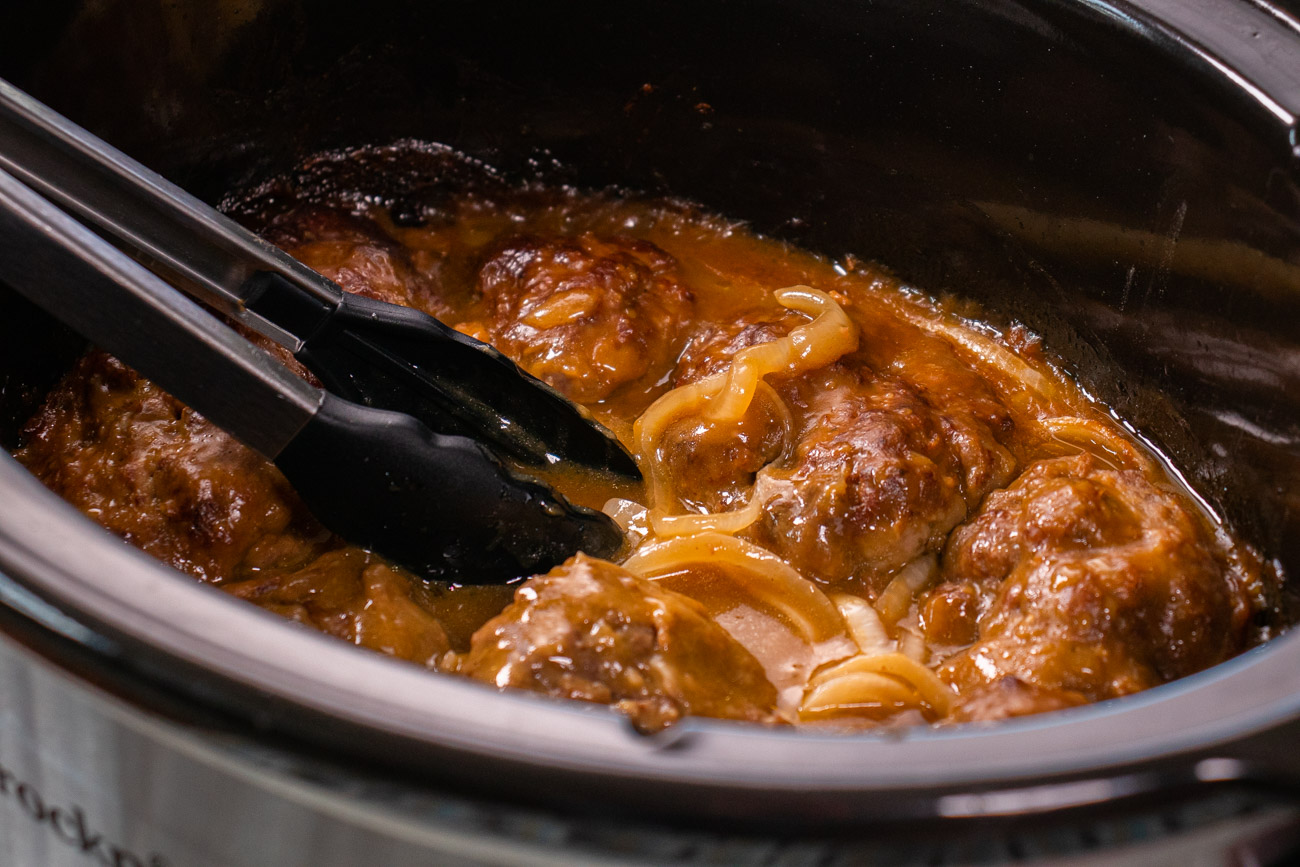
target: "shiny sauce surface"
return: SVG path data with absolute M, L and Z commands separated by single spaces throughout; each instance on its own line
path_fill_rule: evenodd
M 456 185 L 414 209 L 365 192 L 364 185 L 324 184 L 310 169 L 241 200 L 235 212 L 258 231 L 349 291 L 420 308 L 497 348 L 589 410 L 637 454 L 649 482 L 623 485 L 562 468 L 545 476 L 574 503 L 609 511 L 629 531 L 629 552 L 620 565 L 582 556 L 510 588 L 430 585 L 320 529 L 273 467 L 115 360 L 95 351 L 82 360 L 28 425 L 19 460 L 88 515 L 181 571 L 305 625 L 429 668 L 555 696 L 611 704 L 649 732 L 691 713 L 759 723 L 859 727 L 1006 718 L 1129 694 L 1210 666 L 1262 640 L 1273 626 L 1279 576 L 1203 512 L 1149 451 L 1049 361 L 1038 339 L 1020 326 L 1001 330 L 970 320 L 968 306 L 929 298 L 870 262 L 835 261 L 750 232 L 744 226 L 678 201 L 491 183 Z M 320 160 L 386 164 L 372 151 Z

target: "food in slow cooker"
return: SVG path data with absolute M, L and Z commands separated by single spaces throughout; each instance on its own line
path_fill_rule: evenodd
M 179 570 L 304 625 L 429 668 L 548 695 L 611 704 L 649 732 L 692 714 L 753 722 L 850 728 L 1005 718 L 1126 695 L 1205 668 L 1257 643 L 1278 627 L 1278 574 L 1213 520 L 1150 452 L 1048 360 L 1037 338 L 1018 325 L 995 329 L 901 283 L 879 266 L 817 257 L 680 202 L 539 187 L 508 188 L 486 173 L 475 183 L 428 182 L 432 193 L 413 203 L 369 194 L 365 183 L 340 183 L 402 160 L 402 148 L 328 155 L 236 202 L 236 212 L 263 234 L 349 291 L 417 307 L 494 346 L 590 411 L 638 454 L 646 484 L 634 486 L 562 471 L 547 478 L 576 502 L 610 512 L 631 541 L 622 564 L 580 556 L 510 588 L 427 584 L 322 530 L 271 465 L 102 351 L 86 354 L 27 426 L 18 458 L 50 487 L 104 526 Z M 425 148 L 420 165 L 454 165 L 451 156 Z

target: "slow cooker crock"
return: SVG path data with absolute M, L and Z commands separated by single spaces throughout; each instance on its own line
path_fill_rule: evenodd
M 1041 333 L 1060 362 L 1179 465 L 1208 505 L 1290 572 L 1300 571 L 1300 191 L 1297 187 L 1300 27 L 1283 6 L 1245 0 L 822 0 L 818 2 L 547 4 L 233 0 L 224 4 L 108 1 L 32 5 L 27 22 L 0 32 L 0 74 L 199 195 L 215 201 L 321 150 L 411 138 L 446 143 L 516 177 L 680 195 L 811 249 L 880 261 L 921 290 L 966 296 Z M 16 689 L 12 677 L 86 690 L 80 701 L 151 741 L 202 755 L 262 792 L 322 781 L 328 796 L 370 805 L 404 803 L 401 835 L 469 804 L 498 804 L 507 816 L 731 833 L 753 840 L 945 833 L 971 820 L 1204 798 L 1228 784 L 1286 799 L 1300 779 L 1300 760 L 1289 747 L 1300 715 L 1300 636 L 1290 633 L 1204 673 L 1123 700 L 1001 724 L 840 736 L 690 720 L 657 737 L 640 737 L 611 710 L 507 694 L 406 666 L 294 628 L 159 565 L 93 526 L 4 456 L 0 461 L 0 615 L 14 674 L 0 692 L 22 759 L 0 752 L 0 796 L 42 828 L 52 852 L 74 851 L 73 810 L 35 809 L 36 783 L 72 723 Z M 0 286 L 0 434 L 10 447 L 21 421 L 82 344 Z M 203 852 L 127 803 L 120 781 L 103 803 L 124 862 L 265 863 L 232 843 L 226 852 Z M 212 803 L 140 766 L 130 791 L 154 801 Z M 348 863 L 347 842 L 310 856 L 300 847 L 273 863 Z M 417 203 L 437 182 L 399 176 L 384 194 Z

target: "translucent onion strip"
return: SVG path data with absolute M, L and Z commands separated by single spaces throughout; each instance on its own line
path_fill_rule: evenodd
M 984 364 L 999 371 L 1005 378 L 1022 386 L 1027 396 L 1049 403 L 1057 402 L 1065 398 L 1065 390 L 1060 383 L 1031 366 L 1007 346 L 971 326 L 948 322 L 946 314 L 931 307 L 926 311 L 918 310 L 916 302 L 905 301 L 881 295 L 881 301 L 890 309 L 910 324 L 926 332 L 941 336 L 960 347 Z
M 1012 350 L 972 327 L 948 323 L 940 316 L 927 315 L 911 310 L 900 304 L 895 308 L 908 322 L 926 331 L 939 334 L 968 351 L 982 362 L 998 370 L 1006 377 L 1021 384 L 1040 398 L 1052 401 L 1062 398 L 1062 390 L 1057 384 L 1016 355 Z
M 875 602 L 875 607 L 883 621 L 891 626 L 906 616 L 917 593 L 932 581 L 937 571 L 937 563 L 934 555 L 924 555 L 909 562 L 898 571 Z
M 611 498 L 604 505 L 601 510 L 616 523 L 633 546 L 639 545 L 649 534 L 650 528 L 647 509 L 639 503 L 632 500 L 617 498 Z
M 927 661 L 929 654 L 928 646 L 923 635 L 915 628 L 914 624 L 899 625 L 897 641 L 899 652 L 923 664 Z
M 783 449 L 778 461 L 785 458 L 793 451 L 795 441 L 794 420 L 789 408 L 773 387 L 765 382 L 759 382 L 758 387 L 758 393 L 766 397 L 776 416 L 781 425 Z
M 747 578 L 743 586 L 753 597 L 780 613 L 801 632 L 808 643 L 815 644 L 843 636 L 845 632 L 844 621 L 836 607 L 819 588 L 774 554 L 747 541 L 718 533 L 702 533 L 695 535 L 678 537 L 645 545 L 623 563 L 624 568 L 636 575 L 648 578 L 682 570 L 689 565 L 702 562 L 734 567 L 744 571 Z
M 886 675 L 869 672 L 853 672 L 837 677 L 809 689 L 799 709 L 799 716 L 804 719 L 815 718 L 864 707 L 919 707 L 924 700 L 910 684 Z
M 902 653 L 894 653 L 855 656 L 820 672 L 811 679 L 805 701 L 805 706 L 818 689 L 829 685 L 835 680 L 855 675 L 867 674 L 884 675 L 902 682 L 911 687 L 922 700 L 940 716 L 948 715 L 956 694 L 933 671 Z M 861 696 L 858 704 L 869 704 L 877 699 L 870 693 Z
M 738 421 L 746 413 L 759 378 L 774 373 L 795 373 L 824 367 L 857 347 L 858 331 L 840 305 L 826 293 L 807 286 L 793 286 L 774 292 L 775 299 L 784 306 L 815 318 L 811 323 L 795 328 L 785 337 L 745 349 L 736 355 L 718 399 L 707 409 L 711 417 L 718 420 Z
M 1040 423 L 1051 439 L 1068 447 L 1089 453 L 1115 470 L 1139 469 L 1151 473 L 1154 469 L 1150 460 L 1136 447 L 1111 427 L 1098 421 L 1076 417 L 1060 416 L 1042 419 Z
M 649 524 L 655 535 L 664 538 L 706 532 L 718 532 L 726 534 L 736 534 L 757 522 L 762 515 L 764 506 L 780 491 L 792 487 L 789 482 L 773 478 L 768 471 L 771 465 L 757 474 L 749 499 L 745 506 L 725 512 L 671 515 L 660 509 L 651 509 L 648 514 Z
M 811 323 L 800 326 L 784 337 L 744 349 L 737 353 L 727 369 L 670 391 L 655 401 L 634 424 L 633 438 L 649 483 L 651 506 L 667 510 L 669 498 L 658 448 L 665 433 L 673 423 L 688 416 L 719 423 L 735 423 L 743 419 L 759 389 L 762 376 L 776 373 L 791 374 L 824 366 L 857 347 L 858 331 L 840 305 L 826 293 L 803 285 L 776 291 L 775 298 L 784 306 L 815 317 Z
M 710 532 L 729 534 L 738 533 L 755 523 L 761 515 L 767 498 L 760 495 L 759 489 L 756 485 L 748 503 L 744 507 L 725 512 L 696 514 L 669 515 L 656 508 L 650 512 L 651 525 L 656 535 L 662 537 L 671 537 Z
M 837 594 L 832 598 L 844 619 L 852 638 L 864 654 L 886 653 L 895 650 L 895 643 L 890 637 L 875 608 L 865 600 L 848 594 Z

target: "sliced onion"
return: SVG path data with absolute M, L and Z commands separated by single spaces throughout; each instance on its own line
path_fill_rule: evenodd
M 745 540 L 713 532 L 707 532 L 654 542 L 644 546 L 622 564 L 626 570 L 645 578 L 681 571 L 687 566 L 701 562 L 729 566 L 743 571 L 743 588 L 756 599 L 780 613 L 803 634 L 808 643 L 816 644 L 845 634 L 844 621 L 836 607 L 819 588 L 774 554 Z
M 875 602 L 875 606 L 883 621 L 891 626 L 906 616 L 916 594 L 931 582 L 937 573 L 937 560 L 932 554 L 915 558 L 898 571 Z
M 783 305 L 815 317 L 812 322 L 797 328 L 784 337 L 746 348 L 737 353 L 727 369 L 675 389 L 661 396 L 634 423 L 633 434 L 639 460 L 646 471 L 651 505 L 667 511 L 671 498 L 662 464 L 660 442 L 670 426 L 681 418 L 692 416 L 715 422 L 734 423 L 742 420 L 763 383 L 762 377 L 775 373 L 796 373 L 825 366 L 858 346 L 858 331 L 840 305 L 826 293 L 803 285 L 777 291 L 774 296 Z M 777 405 L 785 408 L 777 397 Z
M 898 679 L 886 675 L 870 672 L 854 672 L 832 679 L 808 690 L 799 709 L 800 718 L 818 717 L 860 708 L 879 707 L 919 707 L 922 703 L 922 698 L 912 686 Z
M 820 672 L 810 680 L 810 687 L 815 688 L 847 675 L 866 673 L 888 675 L 903 681 L 912 686 L 924 701 L 938 714 L 945 715 L 951 710 L 954 693 L 933 671 L 901 653 L 892 653 L 855 656 Z
M 650 519 L 646 507 L 635 501 L 621 498 L 611 498 L 602 506 L 602 511 L 612 519 L 620 528 L 633 546 L 639 545 L 650 533 Z
M 858 597 L 846 594 L 837 594 L 832 598 L 844 619 L 852 638 L 864 654 L 885 653 L 895 650 L 895 642 L 891 639 L 875 608 L 868 602 Z
M 1076 417 L 1060 416 L 1042 419 L 1040 424 L 1052 439 L 1068 447 L 1089 453 L 1114 470 L 1139 469 L 1149 472 L 1153 469 L 1150 460 L 1137 448 L 1111 427 L 1093 420 Z

